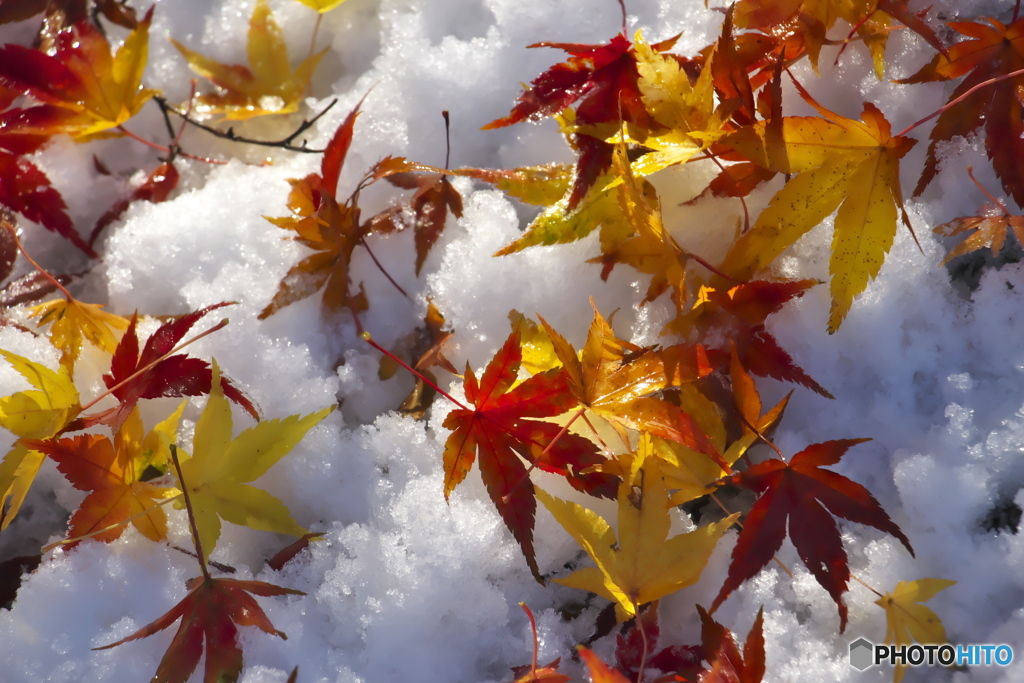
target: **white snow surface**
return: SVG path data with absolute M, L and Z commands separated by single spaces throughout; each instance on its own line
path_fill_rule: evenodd
M 271 418 L 313 411 L 341 400 L 345 403 L 258 483 L 284 500 L 300 523 L 327 536 L 277 573 L 262 562 L 290 539 L 228 525 L 213 557 L 249 577 L 304 591 L 306 595 L 259 599 L 284 640 L 243 628 L 244 683 L 283 683 L 296 664 L 301 682 L 455 682 L 511 681 L 509 667 L 530 662 L 532 638 L 518 602 L 525 601 L 538 617 L 541 663 L 562 656 L 563 670 L 583 680 L 571 648 L 589 635 L 598 600 L 573 622 L 562 621 L 558 608 L 586 597 L 571 588 L 537 585 L 474 471 L 446 503 L 441 488 L 445 403 L 439 400 L 421 423 L 392 412 L 413 383 L 408 376 L 377 380 L 378 353 L 359 339 L 348 316 L 322 321 L 318 296 L 293 305 L 264 321 L 255 319 L 304 250 L 262 217 L 287 215 L 288 180 L 319 169 L 320 156 L 248 149 L 190 129 L 182 143 L 191 152 L 275 159 L 268 167 L 235 160 L 223 167 L 181 160 L 182 186 L 165 204 L 136 203 L 109 230 L 78 293 L 122 315 L 182 313 L 225 300 L 231 325 L 189 348 L 197 357 L 215 357 Z M 994 508 L 1024 500 L 1024 266 L 989 269 L 970 295 L 952 285 L 931 226 L 975 212 L 984 198 L 965 176 L 968 163 L 988 189 L 1000 187 L 977 138 L 950 145 L 939 177 L 920 199 L 906 202 L 924 253 L 902 227 L 878 279 L 858 298 L 839 332 L 827 335 L 828 287 L 818 287 L 771 318 L 770 328 L 787 350 L 836 400 L 798 388 L 776 439 L 787 454 L 828 439 L 873 437 L 850 452 L 836 469 L 868 487 L 910 538 L 917 556 L 875 529 L 840 523 L 853 573 L 886 592 L 900 581 L 934 576 L 959 582 L 927 603 L 942 619 L 953 643 L 1008 643 L 1018 654 L 1012 666 L 909 670 L 906 681 L 1024 681 L 1024 533 L 986 531 L 981 522 Z M 507 113 L 522 87 L 564 54 L 525 46 L 542 40 L 603 43 L 620 29 L 619 5 L 611 0 L 351 0 L 324 16 L 316 45 L 329 49 L 315 78 L 309 111 L 340 101 L 309 133 L 310 145 L 322 145 L 368 90 L 339 186 L 344 194 L 370 165 L 389 153 L 440 166 L 446 155 L 441 110 L 451 111 L 452 166 L 503 168 L 572 158 L 552 121 L 481 132 L 482 125 Z M 662 299 L 641 309 L 647 279 L 620 265 L 606 284 L 588 259 L 599 252 L 596 234 L 576 244 L 529 250 L 496 260 L 490 254 L 516 237 L 530 214 L 490 188 L 458 180 L 467 207 L 461 220 L 452 219 L 417 279 L 410 233 L 369 239 L 374 252 L 412 299 L 402 297 L 358 249 L 352 277 L 364 282 L 371 304 L 362 321 L 380 343 L 390 346 L 417 328 L 430 295 L 457 334 L 447 356 L 480 370 L 509 333 L 508 310 L 540 314 L 578 346 L 591 316 L 590 296 L 605 313 L 618 308 L 616 330 L 637 343 L 654 343 L 671 305 Z M 25 582 L 11 611 L 0 611 L 0 678 L 5 682 L 147 681 L 170 643 L 172 630 L 103 652 L 90 649 L 125 637 L 173 607 L 198 569 L 193 559 L 129 530 L 116 542 L 53 552 Z M 887 681 L 892 670 L 880 666 L 859 674 L 846 663 L 851 640 L 883 640 L 886 618 L 871 592 L 851 582 L 848 629 L 839 635 L 836 607 L 786 542 L 778 556 L 795 572 L 792 579 L 771 566 L 728 598 L 715 616 L 742 638 L 763 604 L 769 681 Z M 166 0 L 156 4 L 145 83 L 176 101 L 186 98 L 190 73 L 167 35 L 228 63 L 243 63 L 251 0 Z M 866 98 L 879 106 L 898 131 L 945 102 L 952 84 L 905 86 L 874 79 L 866 51 L 854 43 L 834 66 L 835 47 L 823 50 L 820 80 L 805 64 L 794 71 L 821 103 L 854 118 Z M 127 182 L 96 174 L 94 153 L 126 180 L 158 165 L 153 151 L 125 139 L 80 145 L 58 138 L 35 157 L 66 199 L 83 232 L 123 192 Z M 661 174 L 666 220 L 681 240 L 713 261 L 722 249 L 712 230 L 733 228 L 739 205 L 712 199 L 684 209 L 674 205 L 698 192 L 711 171 L 696 166 Z M 716 38 L 722 16 L 693 0 L 628 0 L 629 26 L 655 41 L 683 32 L 677 51 L 689 55 Z M 57 513 L 82 499 L 49 463 L 38 477 L 20 520 L 0 537 L 0 553 L 15 556 L 61 536 Z M 721 587 L 735 535 L 718 546 L 699 583 L 662 601 L 662 644 L 697 644 L 701 633 L 694 604 L 709 605 Z M 793 246 L 777 267 L 778 274 L 827 279 L 830 221 Z M 542 572 L 577 558 L 578 547 L 541 507 L 535 540 Z M 316 14 L 294 1 L 271 1 L 296 63 L 306 52 Z M 86 262 L 63 240 L 30 228 L 25 241 L 31 254 L 55 271 L 79 270 Z M 891 79 L 913 73 L 930 54 L 921 40 L 905 31 L 893 33 L 887 53 Z M 47 341 L 9 326 L 0 328 L 0 347 L 55 367 L 57 355 Z M 1010 17 L 1012 2 L 938 0 L 935 13 Z M 930 123 L 912 133 L 922 140 L 903 162 L 903 186 L 909 195 L 924 157 Z M 127 125 L 141 136 L 164 141 L 163 121 L 152 104 Z M 78 386 L 98 388 L 103 360 L 86 352 L 77 371 Z M 403 194 L 382 186 L 364 194 L 364 212 L 375 212 Z M 0 41 L 28 44 L 34 23 L 2 27 Z M 172 543 L 190 546 L 184 512 L 170 512 Z M 0 367 L 0 396 L 27 388 L 15 372 Z M 185 444 L 205 399 L 196 399 L 186 411 Z M 767 405 L 792 387 L 761 381 Z M 170 399 L 147 406 L 147 425 L 167 414 Z M 557 495 L 572 496 L 564 482 L 545 477 L 542 484 Z M 765 205 L 776 185 L 753 196 L 751 211 Z M 613 637 L 596 642 L 598 654 L 611 657 Z M 788 87 L 787 112 L 802 112 Z M 613 506 L 597 502 L 597 510 L 614 519 Z

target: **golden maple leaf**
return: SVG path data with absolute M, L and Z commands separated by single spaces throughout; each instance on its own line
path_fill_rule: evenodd
M 306 93 L 315 68 L 326 50 L 306 58 L 293 70 L 290 65 L 287 49 L 281 30 L 265 0 L 258 0 L 250 21 L 247 50 L 249 66 L 223 64 L 185 47 L 174 39 L 169 39 L 185 57 L 194 72 L 212 82 L 219 92 L 197 96 L 193 108 L 203 114 L 222 114 L 225 120 L 243 120 L 258 116 L 272 114 L 285 114 L 295 112 Z

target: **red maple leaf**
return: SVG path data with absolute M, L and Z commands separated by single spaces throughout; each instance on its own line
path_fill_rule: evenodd
M 1019 161 L 1024 155 L 1024 103 L 1020 94 L 1024 84 L 1024 76 L 1016 76 L 980 89 L 941 113 L 930 135 L 931 140 L 924 169 L 913 195 L 919 196 L 936 175 L 938 166 L 937 145 L 940 141 L 949 141 L 955 136 L 967 136 L 984 124 L 986 151 L 1006 193 L 1012 196 L 1018 205 L 1024 206 L 1024 168 Z M 988 17 L 988 25 L 976 22 L 950 22 L 949 27 L 970 38 L 948 48 L 948 57 L 940 54 L 918 72 L 899 83 L 915 83 L 946 80 L 967 75 L 953 92 L 949 101 L 955 100 L 986 81 L 1024 68 L 1024 17 L 1008 25 Z
M 83 428 L 96 424 L 108 424 L 115 433 L 139 400 L 164 397 L 196 396 L 210 393 L 213 372 L 207 361 L 182 354 L 169 355 L 196 322 L 211 311 L 232 303 L 222 302 L 184 315 L 162 325 L 149 337 L 140 354 L 136 328 L 137 316 L 133 316 L 129 326 L 112 356 L 110 373 L 103 376 L 104 383 L 121 404 L 112 409 L 84 417 L 76 427 Z M 256 421 L 260 419 L 259 412 L 248 397 L 226 378 L 222 378 L 224 395 L 245 409 Z
M 702 645 L 705 659 L 709 662 L 711 668 L 702 672 L 697 680 L 701 683 L 760 683 L 765 673 L 765 644 L 763 632 L 763 606 L 759 611 L 741 652 L 731 631 L 715 621 L 698 604 L 697 609 L 702 621 Z
M 152 680 L 161 683 L 185 683 L 197 666 L 205 646 L 206 658 L 204 681 L 208 683 L 232 683 L 238 679 L 243 663 L 243 653 L 238 640 L 238 626 L 255 626 L 267 633 L 286 639 L 284 632 L 277 631 L 255 599 L 250 594 L 267 597 L 289 594 L 304 595 L 301 591 L 283 588 L 259 581 L 196 577 L 186 583 L 189 591 L 185 598 L 168 612 L 130 636 L 109 645 L 94 649 L 99 650 L 112 648 L 127 642 L 147 637 L 167 628 L 180 618 L 181 623 Z
M 788 464 L 777 458 L 768 459 L 722 480 L 760 493 L 747 517 L 733 552 L 727 578 L 711 608 L 712 613 L 740 584 L 758 573 L 778 551 L 786 534 L 787 519 L 791 539 L 802 561 L 837 603 L 843 632 L 847 619 L 847 609 L 842 599 L 850 574 L 846 554 L 833 515 L 858 523 L 872 526 L 896 537 L 914 555 L 908 539 L 866 488 L 835 472 L 820 468 L 837 464 L 848 448 L 869 439 L 846 439 L 814 444 L 793 456 Z
M 808 280 L 777 282 L 757 280 L 741 284 L 726 290 L 703 289 L 698 302 L 691 312 L 670 323 L 671 327 L 680 331 L 698 330 L 702 339 L 721 340 L 721 344 L 708 351 L 708 356 L 715 368 L 728 369 L 730 356 L 729 347 L 730 340 L 735 344 L 736 352 L 744 368 L 752 374 L 800 384 L 828 398 L 834 398 L 801 368 L 766 329 L 765 322 L 768 316 L 779 311 L 786 302 L 802 295 L 818 281 Z
M 563 50 L 572 56 L 566 61 L 555 65 L 537 77 L 521 96 L 508 116 L 490 122 L 483 129 L 492 129 L 556 114 L 578 101 L 575 120 L 580 124 L 596 124 L 621 121 L 649 129 L 657 126 L 645 108 L 638 83 L 639 77 L 634 46 L 621 32 L 604 45 L 545 42 L 535 43 L 527 47 L 550 47 Z M 580 154 L 576 177 L 568 203 L 570 209 L 574 208 L 601 174 L 610 169 L 613 146 L 601 140 L 584 134 L 575 134 L 572 139 Z M 675 42 L 675 38 L 652 45 L 653 49 L 660 52 L 669 49 Z
M 530 568 L 536 578 L 541 581 L 534 553 L 533 535 L 536 501 L 529 471 L 520 456 L 534 466 L 566 477 L 576 489 L 612 499 L 617 495 L 617 478 L 600 472 L 581 474 L 581 470 L 604 460 L 594 443 L 580 436 L 565 432 L 556 424 L 532 419 L 559 415 L 579 405 L 569 388 L 565 372 L 560 368 L 535 375 L 509 391 L 517 377 L 522 358 L 518 325 L 486 368 L 480 380 L 467 365 L 464 387 L 466 397 L 475 408 L 455 408 L 442 424 L 453 432 L 447 440 L 444 453 L 445 497 L 465 478 L 478 456 L 481 475 L 491 498 L 509 529 L 520 545 Z

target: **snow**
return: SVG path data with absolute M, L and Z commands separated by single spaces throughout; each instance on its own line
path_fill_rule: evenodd
M 165 204 L 136 203 L 109 231 L 79 294 L 120 314 L 171 314 L 229 300 L 230 326 L 190 347 L 195 356 L 215 357 L 270 417 L 307 413 L 342 400 L 343 404 L 259 483 L 285 501 L 300 523 L 327 535 L 278 573 L 261 562 L 289 540 L 227 524 L 213 559 L 237 567 L 236 578 L 256 578 L 307 593 L 259 600 L 286 641 L 246 628 L 244 683 L 282 683 L 296 664 L 301 682 L 502 681 L 513 678 L 508 667 L 529 662 L 532 641 L 520 600 L 537 614 L 542 663 L 561 656 L 564 671 L 583 677 L 569 653 L 587 635 L 599 605 L 586 603 L 584 617 L 565 623 L 558 611 L 586 600 L 577 590 L 537 585 L 474 472 L 446 503 L 442 494 L 443 401 L 421 423 L 390 413 L 412 385 L 409 377 L 377 380 L 377 353 L 358 338 L 349 316 L 323 321 L 318 296 L 288 307 L 263 322 L 255 318 L 303 250 L 261 216 L 286 216 L 287 181 L 318 169 L 319 157 L 250 149 L 188 130 L 182 146 L 200 154 L 250 155 L 221 167 L 181 160 L 181 189 Z M 988 270 L 969 295 L 952 285 L 930 227 L 975 211 L 985 198 L 965 178 L 968 163 L 986 187 L 999 187 L 977 139 L 948 145 L 937 181 L 908 208 L 924 253 L 902 228 L 878 278 L 856 302 L 840 331 L 827 335 L 828 288 L 819 286 L 772 318 L 770 328 L 782 345 L 836 400 L 797 390 L 776 439 L 787 453 L 827 439 L 869 437 L 835 468 L 868 487 L 912 540 L 915 559 L 893 538 L 859 525 L 841 524 L 853 573 L 884 592 L 900 581 L 934 576 L 959 582 L 930 601 L 954 643 L 1009 643 L 1017 654 L 1013 667 L 908 670 L 905 681 L 1024 681 L 1024 534 L 989 531 L 981 523 L 998 506 L 1024 505 L 1024 315 L 1024 266 Z M 560 51 L 524 48 L 537 41 L 602 42 L 619 30 L 619 7 L 613 0 L 351 0 L 323 17 L 317 45 L 329 48 L 315 79 L 310 112 L 340 101 L 310 133 L 310 146 L 321 146 L 368 90 L 340 186 L 350 189 L 368 166 L 388 154 L 441 165 L 445 152 L 441 110 L 452 117 L 452 164 L 496 168 L 571 159 L 552 122 L 481 132 L 481 125 L 507 113 L 521 86 L 561 57 Z M 640 309 L 647 279 L 621 266 L 605 284 L 585 260 L 598 252 L 596 238 L 496 259 L 490 254 L 514 239 L 530 213 L 489 189 L 457 179 L 466 204 L 463 219 L 451 221 L 417 279 L 410 234 L 370 238 L 371 248 L 412 299 L 402 298 L 361 251 L 352 268 L 372 302 L 362 322 L 385 347 L 413 332 L 431 296 L 456 332 L 448 357 L 480 369 L 508 335 L 508 310 L 540 314 L 578 346 L 591 317 L 590 296 L 604 313 L 618 308 L 616 330 L 639 343 L 658 343 L 657 331 L 670 315 L 664 298 Z M 174 606 L 197 571 L 194 559 L 128 531 L 115 543 L 54 552 L 24 583 L 12 610 L 0 612 L 0 670 L 4 681 L 145 681 L 172 638 L 169 632 L 104 651 L 90 650 L 125 637 Z M 886 681 L 892 676 L 885 666 L 858 673 L 846 663 L 850 641 L 884 639 L 885 619 L 871 592 L 854 583 L 846 597 L 851 623 L 840 636 L 836 608 L 786 542 L 780 554 L 795 578 L 770 566 L 726 601 L 715 617 L 743 636 L 763 604 L 769 680 Z M 225 62 L 243 62 L 250 0 L 177 0 L 157 3 L 145 82 L 177 101 L 186 97 L 190 72 L 166 35 Z M 124 139 L 80 145 L 58 138 L 35 157 L 66 199 L 76 224 L 89 227 L 123 190 L 124 181 L 96 174 L 92 154 L 135 183 L 157 163 L 154 152 Z M 883 109 L 896 132 L 942 104 L 952 85 L 902 86 L 873 78 L 867 54 L 854 44 L 833 67 L 833 47 L 823 51 L 820 81 L 806 65 L 795 72 L 825 106 L 853 117 L 867 98 Z M 654 41 L 683 32 L 678 51 L 689 54 L 714 40 L 722 17 L 697 2 L 630 0 L 628 25 Z M 18 522 L 0 538 L 3 557 L 28 552 L 51 539 L 35 537 L 81 497 L 47 464 Z M 693 604 L 709 605 L 721 585 L 735 535 L 720 544 L 698 584 L 662 601 L 665 642 L 696 644 L 701 628 Z M 678 237 L 715 248 L 715 229 L 736 224 L 738 205 L 716 199 L 679 209 L 666 199 L 666 222 Z M 827 279 L 831 220 L 794 246 L 777 265 L 779 274 Z M 580 551 L 544 510 L 538 511 L 536 542 L 541 570 L 554 570 Z M 304 55 L 316 16 L 297 2 L 271 1 L 295 62 Z M 75 271 L 87 264 L 66 243 L 39 230 L 28 230 L 25 247 L 57 271 Z M 886 54 L 897 77 L 915 72 L 928 54 L 920 39 L 897 31 Z M 57 355 L 45 340 L 2 326 L 0 347 L 55 367 Z M 657 180 L 664 195 L 687 199 L 701 189 L 707 169 L 683 169 Z M 931 12 L 1008 17 L 1013 3 L 937 1 Z M 909 193 L 924 157 L 929 123 L 913 133 L 922 140 L 904 160 L 903 188 Z M 163 123 L 152 104 L 128 126 L 141 136 L 164 140 Z M 81 387 L 99 387 L 102 358 L 85 353 L 75 378 Z M 364 193 L 364 212 L 378 211 L 399 195 L 383 188 Z M 171 513 L 171 543 L 190 546 L 184 513 Z M 19 376 L 0 367 L 0 396 L 25 389 Z M 0 41 L 29 43 L 30 23 L 0 30 Z M 185 445 L 204 401 L 192 400 L 186 412 Z M 763 382 L 769 406 L 791 387 Z M 162 400 L 147 408 L 147 425 L 174 404 Z M 752 212 L 766 204 L 774 188 L 751 197 Z M 556 495 L 572 496 L 555 478 L 542 480 Z M 787 113 L 804 113 L 788 87 Z M 594 645 L 603 657 L 615 647 L 608 637 Z M 598 502 L 595 509 L 614 520 L 613 507 Z

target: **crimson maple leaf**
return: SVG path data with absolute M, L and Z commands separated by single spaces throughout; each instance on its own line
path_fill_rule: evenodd
M 777 282 L 756 280 L 738 285 L 723 291 L 705 287 L 701 291 L 697 302 L 691 311 L 671 322 L 669 328 L 683 332 L 698 333 L 699 338 L 720 340 L 720 345 L 709 350 L 708 357 L 718 369 L 728 368 L 730 354 L 728 350 L 730 341 L 735 344 L 736 352 L 743 367 L 752 374 L 800 384 L 828 398 L 834 397 L 798 366 L 765 327 L 766 317 L 780 310 L 787 301 L 801 296 L 818 281 L 808 280 Z
M 639 86 L 639 76 L 634 46 L 621 32 L 604 45 L 546 42 L 535 43 L 527 47 L 550 47 L 563 50 L 572 56 L 566 61 L 555 65 L 533 80 L 532 86 L 523 93 L 508 116 L 490 122 L 483 129 L 493 129 L 557 114 L 579 100 L 575 118 L 578 124 L 589 125 L 620 121 L 648 129 L 657 126 L 646 109 Z M 574 209 L 593 184 L 611 166 L 613 146 L 605 141 L 583 134 L 574 134 L 573 141 L 579 152 L 576 177 L 568 202 L 568 209 Z M 674 38 L 651 46 L 657 53 L 669 49 L 675 42 Z
M 113 354 L 110 373 L 103 376 L 104 383 L 121 404 L 107 411 L 83 417 L 76 428 L 83 428 L 96 424 L 108 424 L 115 433 L 139 400 L 166 397 L 196 396 L 210 393 L 213 372 L 207 361 L 182 354 L 169 355 L 196 322 L 211 311 L 232 303 L 222 302 L 184 315 L 162 325 L 149 337 L 140 354 L 136 330 L 137 316 L 133 315 L 129 326 Z M 226 378 L 222 378 L 224 394 L 244 409 L 256 420 L 260 419 L 259 412 L 248 397 Z
M 733 552 L 727 578 L 710 609 L 711 613 L 742 583 L 756 574 L 769 562 L 781 546 L 788 521 L 790 537 L 802 561 L 837 603 L 843 632 L 847 619 L 847 608 L 842 599 L 850 574 L 846 555 L 833 515 L 858 523 L 872 526 L 898 538 L 913 556 L 913 550 L 908 539 L 866 488 L 835 472 L 820 468 L 837 464 L 848 448 L 869 439 L 846 439 L 814 444 L 793 456 L 788 464 L 776 458 L 766 460 L 722 480 L 754 491 L 761 494 L 750 510 Z
M 1018 205 L 1024 206 L 1024 168 L 1019 161 L 1024 155 L 1024 105 L 1020 93 L 1024 83 L 1024 76 L 1017 76 L 980 89 L 941 112 L 931 133 L 927 159 L 913 196 L 920 195 L 936 175 L 938 166 L 937 145 L 940 141 L 949 141 L 955 136 L 967 136 L 984 124 L 986 151 L 1006 193 L 1012 196 Z M 951 94 L 950 103 L 965 95 L 972 89 L 989 80 L 1024 68 L 1024 17 L 1008 25 L 988 17 L 988 25 L 976 22 L 950 22 L 949 26 L 961 34 L 970 38 L 949 47 L 947 56 L 940 54 L 918 72 L 900 83 L 915 83 L 946 80 L 966 76 Z
M 243 663 L 243 653 L 239 643 L 237 626 L 255 626 L 267 633 L 286 639 L 284 632 L 275 630 L 269 619 L 252 595 L 268 597 L 288 594 L 305 595 L 301 591 L 289 589 L 258 581 L 223 578 L 210 578 L 201 576 L 191 579 L 187 584 L 189 591 L 185 598 L 167 613 L 128 637 L 95 650 L 109 649 L 130 641 L 147 637 L 167 628 L 180 618 L 181 623 L 153 678 L 153 683 L 185 683 L 197 666 L 205 646 L 206 656 L 204 683 L 232 683 L 238 679 Z
M 697 680 L 701 683 L 760 683 L 765 673 L 765 644 L 763 630 L 763 606 L 759 611 L 749 633 L 741 653 L 734 636 L 727 628 L 715 621 L 698 604 L 697 609 L 702 622 L 702 644 L 705 658 L 709 663 L 711 668 L 702 672 Z
M 541 581 L 533 546 L 533 530 L 536 507 L 534 488 L 521 456 L 534 466 L 566 477 L 576 489 L 612 499 L 617 495 L 618 478 L 599 472 L 582 474 L 581 470 L 604 460 L 594 443 L 580 436 L 563 431 L 559 424 L 532 419 L 559 415 L 579 405 L 569 388 L 565 372 L 560 368 L 537 374 L 511 389 L 522 361 L 519 326 L 515 327 L 503 346 L 490 362 L 479 380 L 468 365 L 465 373 L 464 392 L 473 409 L 463 407 L 453 410 L 442 425 L 453 432 L 446 441 L 444 456 L 444 491 L 446 499 L 468 473 L 478 456 L 481 475 L 491 498 L 519 545 L 534 576 Z

